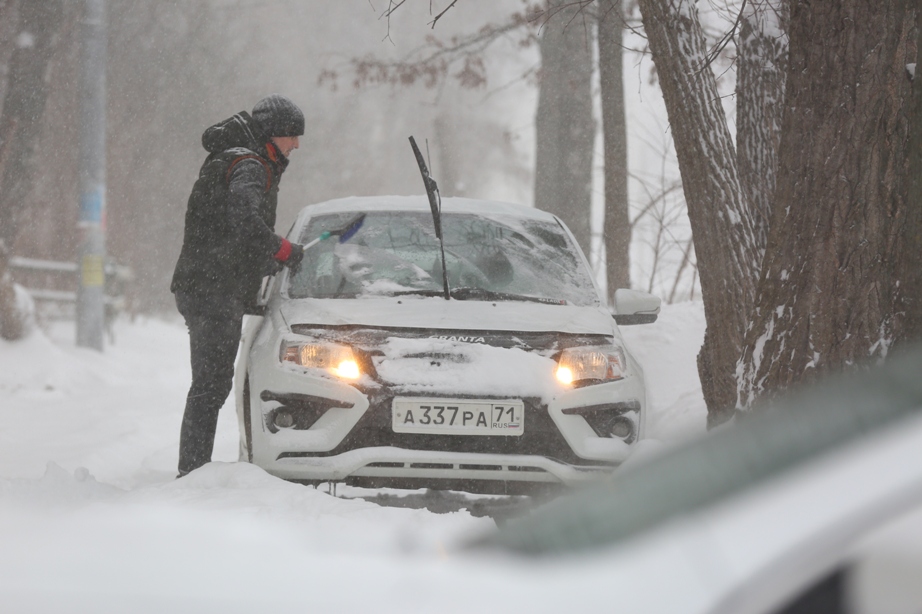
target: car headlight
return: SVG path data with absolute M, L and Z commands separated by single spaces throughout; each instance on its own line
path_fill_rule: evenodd
M 344 379 L 358 379 L 361 375 L 361 371 L 351 348 L 347 346 L 323 343 L 300 342 L 296 343 L 283 343 L 281 359 L 284 362 L 290 362 L 305 367 L 323 369 Z
M 626 370 L 624 352 L 620 347 L 614 346 L 607 347 L 581 347 L 565 349 L 560 356 L 556 373 L 557 379 L 562 383 L 568 385 L 582 380 L 611 381 L 622 379 Z

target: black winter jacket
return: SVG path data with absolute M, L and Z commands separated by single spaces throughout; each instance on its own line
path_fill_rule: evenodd
M 279 250 L 283 241 L 274 231 L 279 181 L 288 161 L 269 141 L 246 111 L 205 130 L 202 139 L 203 147 L 209 152 L 188 201 L 182 249 L 174 271 L 171 287 L 182 315 L 208 315 L 236 317 L 253 312 L 262 278 L 278 269 L 273 257 Z

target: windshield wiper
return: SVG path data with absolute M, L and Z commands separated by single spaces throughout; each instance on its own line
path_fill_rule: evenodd
M 409 295 L 430 296 L 443 296 L 444 294 L 443 290 L 421 289 L 414 290 L 409 290 L 393 292 L 388 293 L 387 296 L 405 296 Z
M 520 301 L 535 302 L 543 304 L 556 305 L 566 305 L 565 300 L 522 295 L 493 291 L 477 287 L 461 287 L 450 289 L 451 298 L 458 300 L 473 300 Z

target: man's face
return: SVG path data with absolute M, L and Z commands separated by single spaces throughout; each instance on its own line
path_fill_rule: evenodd
M 292 137 L 271 137 L 272 142 L 280 151 L 285 157 L 289 156 L 291 151 L 299 147 L 299 136 L 294 136 Z

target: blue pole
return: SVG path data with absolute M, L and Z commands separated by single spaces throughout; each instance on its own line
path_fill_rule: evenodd
M 85 0 L 82 34 L 80 113 L 79 176 L 80 184 L 80 208 L 78 225 L 82 234 L 82 245 L 79 264 L 79 281 L 77 305 L 77 345 L 102 351 L 105 327 L 105 259 L 106 123 L 106 11 L 105 0 Z

